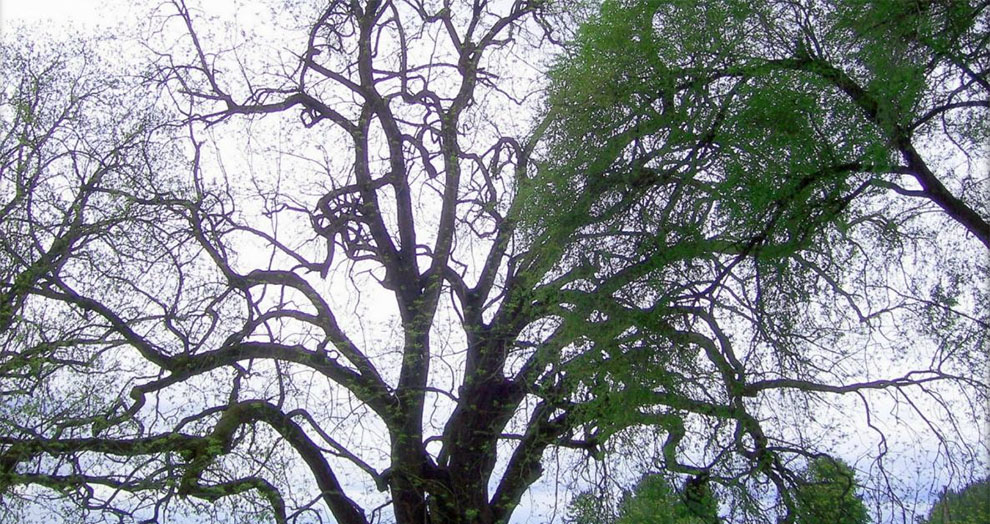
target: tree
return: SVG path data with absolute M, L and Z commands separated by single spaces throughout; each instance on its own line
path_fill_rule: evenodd
M 0 499 L 0 521 L 17 520 L 15 500 L 29 493 L 12 490 L 17 484 L 35 484 L 59 491 L 85 505 L 89 499 L 79 479 L 87 479 L 98 485 L 105 480 L 79 457 L 51 464 L 30 461 L 48 436 L 57 447 L 60 437 L 75 436 L 101 421 L 120 386 L 113 381 L 126 374 L 127 356 L 118 351 L 126 336 L 71 305 L 83 303 L 112 316 L 110 308 L 123 306 L 136 285 L 133 274 L 113 270 L 114 260 L 141 261 L 147 269 L 171 247 L 153 243 L 169 233 L 164 210 L 143 204 L 138 200 L 175 189 L 179 185 L 158 169 L 179 157 L 170 140 L 161 140 L 166 115 L 143 100 L 148 94 L 120 73 L 114 73 L 104 57 L 108 48 L 98 41 L 33 41 L 16 32 L 0 45 L 0 71 L 5 81 L 0 94 L 0 284 Z M 124 486 L 144 482 L 132 478 L 121 481 Z M 99 305 L 84 295 L 106 297 Z M 42 474 L 50 465 L 55 474 Z
M 592 491 L 582 491 L 574 496 L 569 503 L 567 509 L 564 521 L 568 524 L 603 524 L 614 521 L 614 517 L 607 504 Z
M 987 226 L 985 152 L 987 93 L 985 86 L 987 5 L 970 3 L 836 2 L 616 2 L 603 2 L 601 14 L 583 27 L 568 56 L 552 73 L 550 105 L 556 116 L 548 131 L 546 165 L 529 190 L 533 210 L 528 232 L 588 266 L 580 291 L 569 296 L 573 325 L 593 348 L 584 354 L 590 372 L 578 380 L 597 395 L 598 413 L 623 413 L 609 435 L 638 417 L 654 419 L 671 444 L 662 451 L 665 468 L 684 474 L 703 473 L 736 448 L 747 448 L 771 462 L 782 459 L 781 451 L 809 451 L 832 394 L 858 394 L 867 418 L 875 413 L 867 390 L 891 386 L 948 449 L 965 449 L 966 443 L 938 429 L 914 400 L 932 393 L 917 378 L 969 384 L 953 394 L 928 397 L 942 409 L 947 398 L 986 399 Z M 682 430 L 678 409 L 710 416 L 691 440 L 706 443 L 708 468 L 679 462 L 676 452 Z M 752 411 L 762 421 L 738 419 L 732 434 L 717 423 L 717 408 L 667 400 L 677 394 Z M 697 352 L 670 363 L 693 345 L 706 355 L 709 368 L 722 382 L 706 382 L 690 365 Z M 782 494 L 791 477 L 783 464 L 762 463 Z M 878 341 L 881 332 L 922 342 L 908 350 Z M 923 144 L 949 145 L 966 161 L 946 162 L 943 149 Z M 973 403 L 966 408 L 985 413 L 985 405 Z M 794 517 L 794 500 L 782 500 Z M 978 458 L 985 445 L 966 453 Z M 770 436 L 786 426 L 797 431 Z M 884 366 L 898 360 L 894 375 Z M 664 362 L 655 353 L 669 347 Z M 562 192 L 581 198 L 558 199 Z
M 990 480 L 985 479 L 970 484 L 958 491 L 944 490 L 931 509 L 927 517 L 920 521 L 924 524 L 978 524 L 987 521 L 990 516 Z
M 829 447 L 827 412 L 852 397 L 886 446 L 873 391 L 889 395 L 905 412 L 964 430 L 986 407 L 987 294 L 972 284 L 984 275 L 985 207 L 969 190 L 982 182 L 962 175 L 940 180 L 914 139 L 943 132 L 970 154 L 986 129 L 984 79 L 986 6 L 935 4 L 905 14 L 919 30 L 902 35 L 914 61 L 902 67 L 915 89 L 887 108 L 882 55 L 857 51 L 893 45 L 884 16 L 864 20 L 844 2 L 768 2 L 606 2 L 553 69 L 544 108 L 542 71 L 520 76 L 520 66 L 559 41 L 569 4 L 538 1 L 281 3 L 267 12 L 241 11 L 265 23 L 227 29 L 198 8 L 177 0 L 164 4 L 148 39 L 153 80 L 163 101 L 182 114 L 159 136 L 186 155 L 162 166 L 143 144 L 133 150 L 141 177 L 96 193 L 118 205 L 82 214 L 103 236 L 68 250 L 66 264 L 43 263 L 43 278 L 23 278 L 10 309 L 83 358 L 44 361 L 59 369 L 32 382 L 47 390 L 41 418 L 25 409 L 29 388 L 11 388 L 17 377 L 4 370 L 5 411 L 21 416 L 0 435 L 0 494 L 31 501 L 56 493 L 72 498 L 86 520 L 163 521 L 191 512 L 216 521 L 250 518 L 288 522 L 504 523 L 542 472 L 545 452 L 562 449 L 604 458 L 641 431 L 657 443 L 657 467 L 722 486 L 739 519 L 795 518 L 802 482 L 793 467 Z M 979 454 L 977 443 L 928 425 L 954 467 Z M 34 342 L 14 338 L 5 359 L 31 354 Z M 934 237 L 928 229 L 947 227 L 969 236 Z M 917 271 L 895 264 L 911 252 Z M 919 182 L 920 189 L 898 183 L 903 173 Z M 886 451 L 874 450 L 881 471 Z
M 591 491 L 581 492 L 573 498 L 568 508 L 568 522 L 575 524 L 710 524 L 720 522 L 717 513 L 717 504 L 706 482 L 691 478 L 682 490 L 674 490 L 669 480 L 659 474 L 646 475 L 630 490 L 623 492 L 617 511 L 611 509 Z
M 802 524 L 830 523 L 843 524 L 865 524 L 870 522 L 868 511 L 860 496 L 856 493 L 858 486 L 854 471 L 846 464 L 829 456 L 815 459 L 804 473 L 801 486 L 796 490 L 795 496 L 797 503 L 797 523 Z
M 610 508 L 605 500 L 590 491 L 581 492 L 572 499 L 569 505 L 567 522 L 575 524 L 707 524 L 720 522 L 717 503 L 705 479 L 689 478 L 682 490 L 675 491 L 668 480 L 660 474 L 645 475 L 631 490 L 623 492 L 617 511 Z M 794 493 L 796 501 L 795 515 L 797 524 L 835 523 L 864 524 L 870 522 L 868 511 L 857 491 L 859 487 L 852 469 L 842 461 L 827 457 L 814 459 L 800 475 L 800 482 Z
M 676 492 L 665 478 L 655 475 L 643 478 L 635 487 L 632 492 L 625 494 L 620 504 L 618 522 L 622 524 L 642 523 L 663 524 L 716 524 L 720 522 L 717 515 L 717 504 L 705 482 L 691 484 L 694 479 L 689 480 L 683 491 Z

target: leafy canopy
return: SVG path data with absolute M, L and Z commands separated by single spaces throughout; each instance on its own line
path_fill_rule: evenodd
M 720 520 L 717 514 L 717 502 L 706 482 L 690 479 L 681 490 L 675 490 L 668 479 L 659 474 L 646 475 L 630 490 L 623 492 L 617 508 L 610 508 L 608 504 L 590 491 L 579 493 L 570 502 L 567 512 L 568 516 L 565 522 L 572 524 L 717 524 Z
M 926 518 L 919 520 L 923 524 L 981 524 L 990 521 L 990 479 L 984 479 L 972 483 L 958 490 L 946 490 L 942 492 L 928 514 Z
M 865 524 L 872 522 L 861 496 L 857 493 L 859 486 L 852 468 L 840 460 L 829 457 L 823 457 L 813 460 L 802 476 L 801 483 L 795 493 L 797 503 L 795 523 L 800 524 Z

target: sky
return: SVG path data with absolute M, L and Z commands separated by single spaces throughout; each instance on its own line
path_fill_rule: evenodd
M 31 22 L 43 20 L 68 21 L 70 20 L 82 24 L 95 24 L 99 19 L 98 15 L 106 12 L 107 6 L 119 3 L 115 1 L 108 2 L 103 0 L 0 0 L 0 19 L 5 23 L 17 21 Z

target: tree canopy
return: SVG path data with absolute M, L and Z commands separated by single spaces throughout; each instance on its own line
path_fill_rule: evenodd
M 803 484 L 796 491 L 797 508 L 796 512 L 798 524 L 822 524 L 826 523 L 845 524 L 868 524 L 870 520 L 867 509 L 858 492 L 859 484 L 855 477 L 855 472 L 846 464 L 830 457 L 824 457 L 813 460 L 802 476 Z
M 645 475 L 632 489 L 623 491 L 617 508 L 611 508 L 606 497 L 591 491 L 580 492 L 570 501 L 565 522 L 572 524 L 717 524 L 723 521 L 718 516 L 718 501 L 704 477 L 687 478 L 681 490 L 673 489 L 669 480 L 660 474 Z M 795 491 L 795 521 L 799 524 L 866 524 L 870 522 L 868 511 L 858 491 L 860 487 L 852 468 L 843 462 L 826 455 L 813 460 L 806 469 L 799 473 L 800 481 Z
M 592 460 L 663 471 L 623 504 L 630 519 L 659 505 L 714 519 L 711 497 L 674 497 L 671 483 L 692 479 L 718 497 L 718 519 L 808 523 L 825 498 L 839 497 L 851 523 L 867 518 L 853 480 L 860 474 L 879 522 L 909 509 L 895 481 L 915 457 L 955 478 L 973 478 L 986 466 L 987 443 L 974 436 L 987 417 L 990 368 L 990 209 L 987 140 L 990 133 L 990 3 L 979 1 L 742 0 L 546 1 L 542 0 L 257 2 L 228 17 L 216 3 L 172 0 L 150 6 L 140 66 L 110 64 L 125 53 L 100 43 L 2 41 L 0 117 L 0 520 L 41 514 L 65 522 L 247 521 L 352 524 L 505 523 L 544 476 L 550 454 L 570 459 L 575 479 Z M 856 456 L 857 473 L 822 456 Z
M 681 490 L 674 490 L 670 481 L 660 474 L 651 474 L 643 477 L 632 489 L 623 492 L 616 511 L 612 511 L 604 500 L 591 491 L 580 492 L 571 500 L 565 522 L 571 524 L 717 524 L 721 522 L 718 516 L 717 500 L 713 496 L 705 481 L 701 479 L 689 479 Z
M 951 490 L 945 489 L 939 496 L 926 518 L 919 521 L 923 524 L 977 524 L 986 522 L 990 517 L 990 479 L 984 479 L 969 484 L 958 490 Z

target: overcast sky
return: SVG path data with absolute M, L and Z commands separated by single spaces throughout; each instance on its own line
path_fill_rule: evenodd
M 100 0 L 0 0 L 0 16 L 5 22 L 14 21 L 34 21 L 47 19 L 60 20 L 75 20 L 92 22 L 97 12 L 103 10 L 107 2 Z

